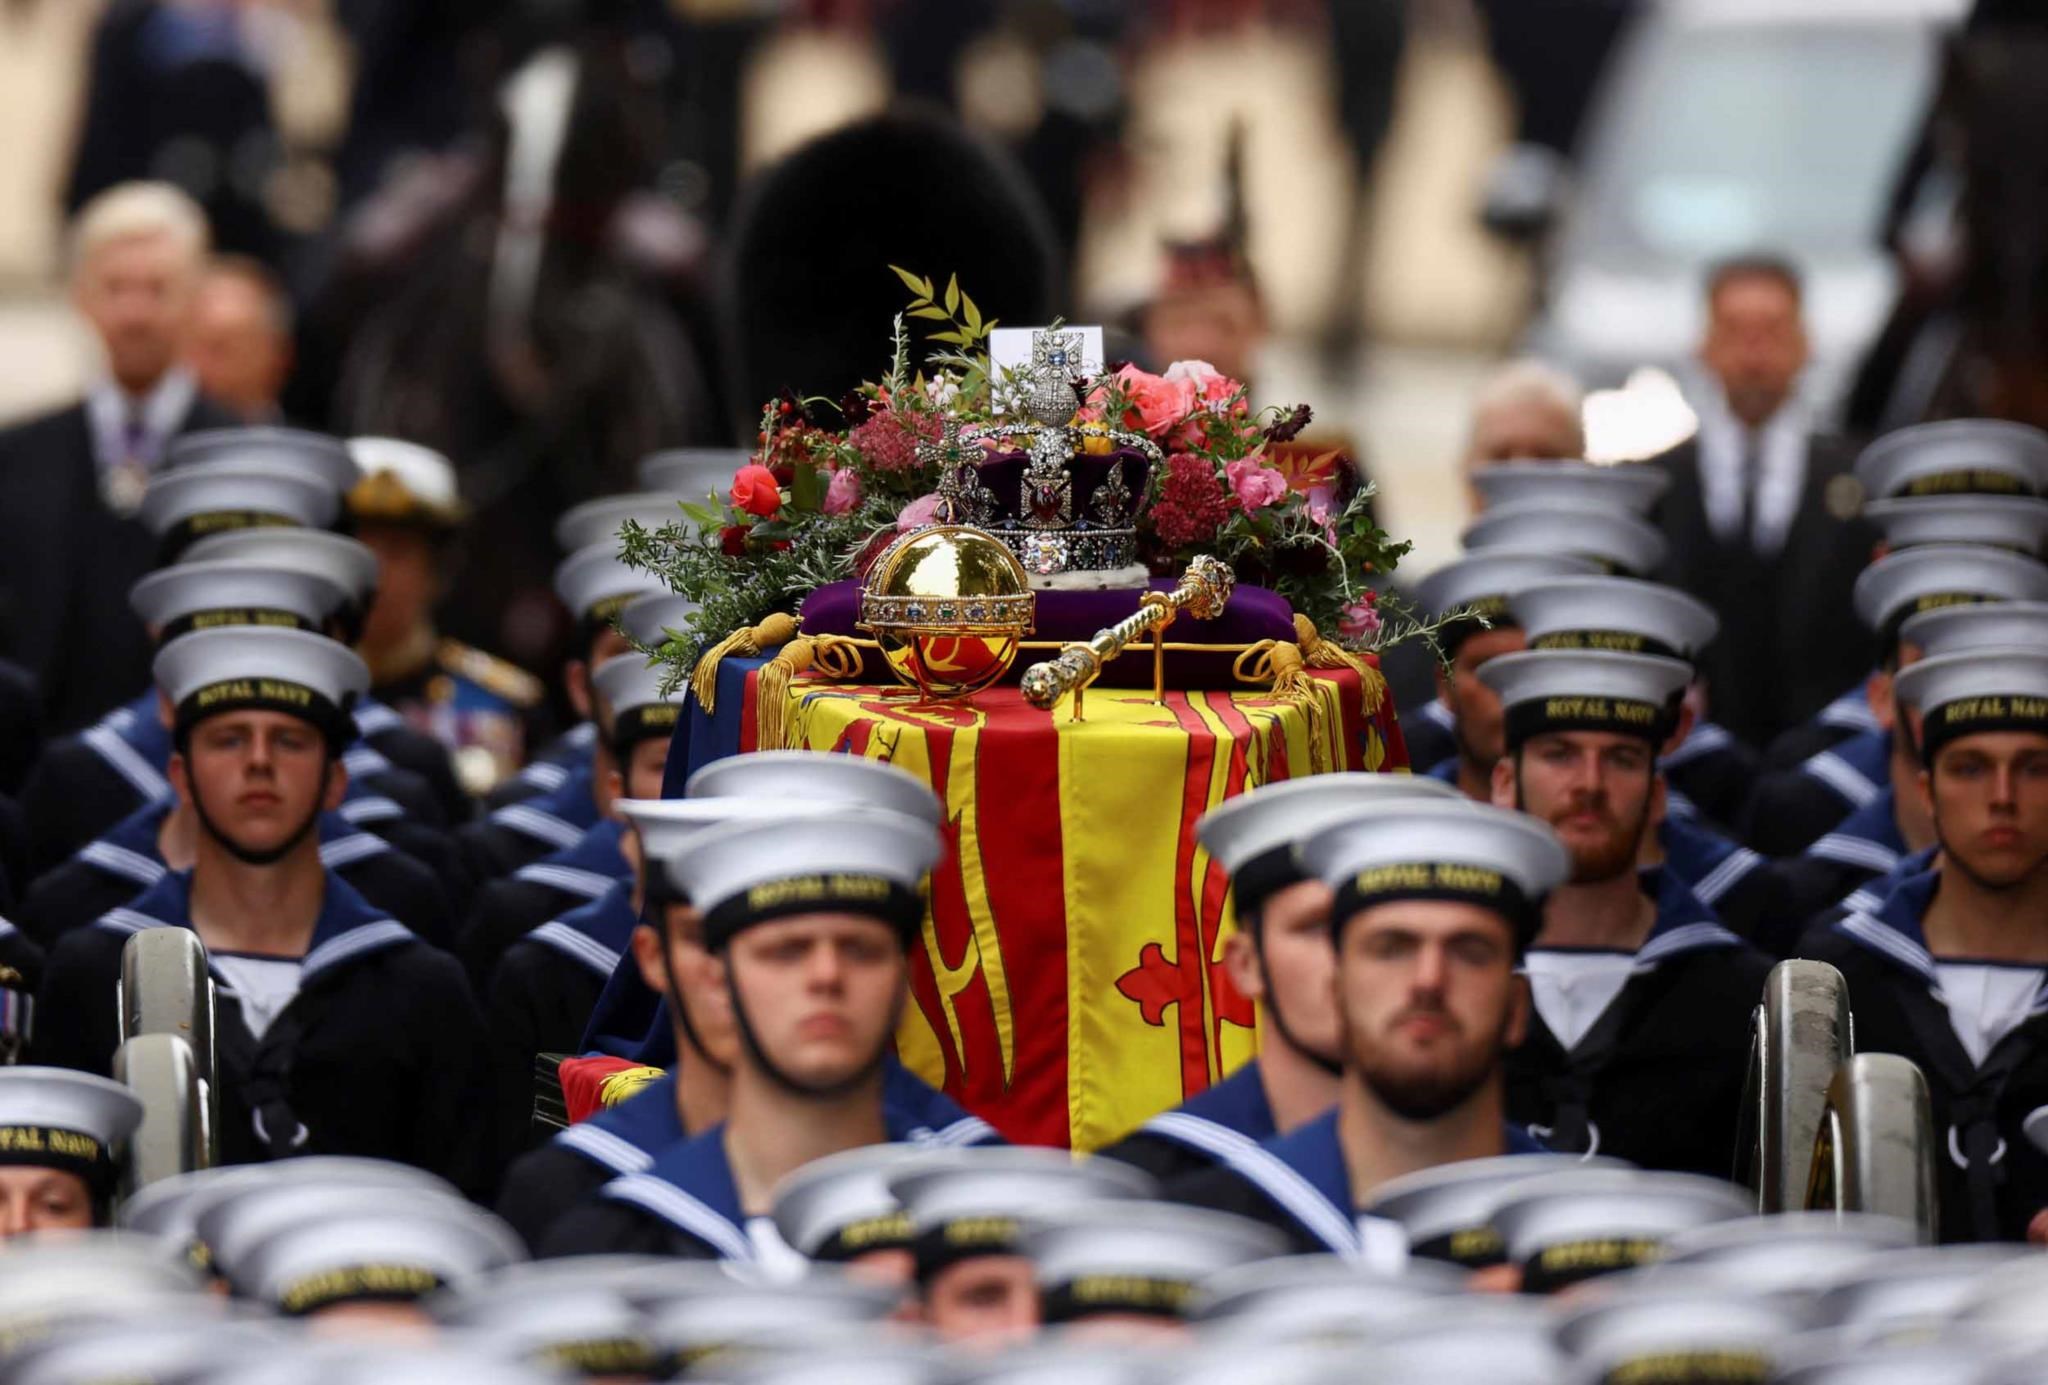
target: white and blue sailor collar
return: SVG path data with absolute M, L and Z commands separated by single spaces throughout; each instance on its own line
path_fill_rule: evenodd
M 1720 835 L 1693 819 L 1669 817 L 1658 828 L 1668 870 L 1688 885 L 1698 900 L 1710 907 L 1767 864 L 1760 854 Z
M 162 824 L 175 805 L 170 799 L 161 799 L 141 806 L 99 837 L 74 853 L 75 859 L 100 872 L 146 887 L 155 885 L 168 871 L 158 846 Z M 323 866 L 332 871 L 391 850 L 388 844 L 373 834 L 357 830 L 352 823 L 338 813 L 321 812 L 317 824 Z
M 1176 1107 L 1153 1117 L 1140 1126 L 1138 1133 L 1165 1140 L 1205 1157 L 1212 1163 L 1227 1162 L 1229 1155 L 1276 1137 L 1278 1129 L 1262 1079 L 1259 1062 L 1255 1057 L 1225 1079 Z
M 586 831 L 597 823 L 598 816 L 592 792 L 594 770 L 591 761 L 585 760 L 573 766 L 557 787 L 536 797 L 508 804 L 492 813 L 488 820 L 494 824 L 545 843 L 559 851 L 575 846 Z
M 1892 872 L 1908 854 L 1906 844 L 1897 826 L 1895 792 L 1888 782 L 1876 796 L 1855 811 L 1834 829 L 1811 844 L 1805 854 L 1810 857 L 1859 868 L 1880 875 Z
M 527 936 L 534 942 L 548 948 L 604 978 L 609 978 L 622 962 L 639 919 L 631 905 L 631 887 L 627 881 L 617 881 L 596 897 L 536 928 Z
M 513 872 L 516 879 L 547 886 L 561 892 L 595 900 L 632 874 L 630 867 L 620 848 L 625 824 L 613 818 L 600 818 L 581 834 L 575 842 Z
M 1929 996 L 1946 1006 L 1948 1002 L 1942 986 L 1938 964 L 1924 935 L 1923 920 L 1940 884 L 1940 871 L 1932 867 L 1933 849 L 1913 857 L 1884 882 L 1881 892 L 1869 888 L 1852 896 L 1844 913 L 1831 925 L 1837 933 L 1923 983 Z M 2029 1009 L 2030 1016 L 2048 1012 L 2048 980 L 2043 981 Z M 1920 869 L 1908 869 L 1911 862 L 1919 862 Z
M 1632 970 L 1638 974 L 1654 970 L 1659 964 L 1685 954 L 1705 950 L 1745 946 L 1741 938 L 1726 927 L 1710 907 L 1669 867 L 1643 872 L 1642 885 L 1655 902 L 1655 916 L 1650 932 L 1636 951 Z
M 322 904 L 300 968 L 304 979 L 414 940 L 410 929 L 380 913 L 330 869 L 324 873 Z M 190 927 L 190 893 L 191 871 L 169 871 L 128 905 L 107 912 L 91 926 L 118 934 L 130 934 L 158 927 Z
M 1824 706 L 1814 717 L 1815 724 L 1857 732 L 1879 730 L 1876 716 L 1869 703 L 1865 682 L 1859 682 Z
M 1797 766 L 1797 773 L 1818 781 L 1853 808 L 1862 808 L 1878 797 L 1889 782 L 1891 739 L 1889 733 L 1874 728 L 1856 734 L 1810 756 Z

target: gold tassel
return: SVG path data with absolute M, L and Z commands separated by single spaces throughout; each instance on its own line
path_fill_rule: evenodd
M 790 682 L 796 677 L 813 669 L 835 679 L 845 680 L 856 676 L 863 665 L 857 642 L 837 635 L 787 637 L 778 653 L 757 672 L 757 748 L 762 750 L 801 748 L 793 739 L 797 728 L 790 711 Z
M 1384 675 L 1369 661 L 1339 644 L 1321 637 L 1313 622 L 1305 615 L 1297 613 L 1294 618 L 1297 641 L 1309 667 L 1329 669 L 1348 668 L 1359 674 L 1362 712 L 1369 721 L 1380 713 L 1387 691 Z
M 1326 711 L 1317 681 L 1308 673 L 1303 649 L 1292 642 L 1264 640 L 1247 647 L 1234 663 L 1233 673 L 1241 682 L 1269 684 L 1274 695 L 1301 708 L 1309 724 L 1309 741 L 1312 752 L 1312 773 L 1330 769 L 1326 754 L 1327 736 Z
M 783 613 L 772 613 L 753 627 L 743 627 L 702 652 L 688 680 L 697 704 L 709 715 L 715 712 L 717 673 L 724 658 L 733 654 L 749 657 L 759 654 L 763 649 L 786 643 L 796 636 L 800 627 L 796 617 Z

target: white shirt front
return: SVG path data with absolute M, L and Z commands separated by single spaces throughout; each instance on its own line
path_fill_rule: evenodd
M 222 990 L 237 1001 L 244 1024 L 254 1038 L 261 1039 L 276 1018 L 295 996 L 299 988 L 302 964 L 298 960 L 215 952 L 209 959 L 213 968 L 228 983 Z
M 1980 1066 L 2000 1041 L 2028 1018 L 2048 970 L 2028 965 L 1937 961 L 1936 970 L 1952 1026 L 1973 1063 Z
M 1763 554 L 1775 553 L 1783 546 L 1797 512 L 1805 484 L 1810 421 L 1804 404 L 1791 399 L 1754 434 L 1732 416 L 1717 389 L 1701 402 L 1697 443 L 1703 507 L 1712 532 L 1725 544 L 1740 544 L 1745 484 L 1751 489 L 1751 546 Z M 1750 456 L 1755 456 L 1756 476 L 1745 476 Z
M 1589 950 L 1530 949 L 1524 961 L 1537 1014 L 1566 1050 L 1575 1049 L 1624 988 L 1635 964 L 1635 954 L 1628 952 Z

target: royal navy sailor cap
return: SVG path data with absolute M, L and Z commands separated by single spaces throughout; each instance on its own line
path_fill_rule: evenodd
M 1815 1306 L 1816 1319 L 1855 1341 L 1883 1341 L 1916 1338 L 1953 1321 L 1979 1285 L 2007 1276 L 2015 1268 L 2037 1262 L 2040 1249 L 2016 1243 L 1986 1243 L 1970 1245 L 1931 1246 L 1891 1252 L 1872 1259 L 1859 1269 L 1840 1274 L 1821 1290 Z
M 750 454 L 743 448 L 685 448 L 657 451 L 642 458 L 636 470 L 640 484 L 648 490 L 679 497 L 692 503 L 727 495 L 737 472 L 750 462 Z
M 275 527 L 327 528 L 338 513 L 337 495 L 317 479 L 273 464 L 240 461 L 204 464 L 158 474 L 150 481 L 138 511 L 140 521 L 159 541 L 165 560 L 177 558 L 189 544 L 212 534 L 248 528 Z
M 1461 534 L 1461 544 L 1471 553 L 1501 547 L 1527 552 L 1556 552 L 1589 559 L 1616 572 L 1639 575 L 1654 571 L 1666 556 L 1667 544 L 1661 530 L 1636 514 L 1619 508 L 1541 503 L 1528 503 L 1493 507 L 1479 516 Z
M 1668 1242 L 1664 1259 L 1646 1273 L 1646 1282 L 1680 1274 L 1697 1283 L 1717 1283 L 1737 1291 L 1807 1293 L 1886 1254 L 1915 1247 L 1920 1239 L 1913 1224 L 1902 1219 L 1874 1214 L 1796 1211 L 1715 1223 L 1679 1233 Z
M 2048 434 L 2025 424 L 1990 419 L 1957 419 L 1914 425 L 1884 435 L 1867 446 L 1855 462 L 1854 473 L 1867 495 L 1876 499 L 1939 494 L 2007 494 L 2040 495 L 2048 492 Z
M 602 709 L 608 716 L 610 742 L 615 746 L 672 734 L 682 711 L 683 688 L 679 687 L 665 693 L 663 685 L 670 675 L 666 664 L 652 664 L 634 651 L 606 661 L 590 675 Z
M 1512 460 L 1477 468 L 1470 477 L 1486 508 L 1528 504 L 1577 508 L 1618 508 L 1637 515 L 1647 515 L 1669 487 L 1669 477 L 1661 468 L 1642 465 L 1602 465 L 1579 460 Z
M 923 918 L 923 881 L 945 852 L 939 832 L 932 823 L 879 807 L 812 818 L 792 817 L 766 834 L 758 824 L 733 822 L 689 838 L 668 860 L 671 883 L 702 913 L 705 944 L 716 951 L 742 929 L 788 917 L 819 913 L 853 913 L 891 924 L 907 943 Z
M 1856 614 L 1866 626 L 1881 633 L 1892 633 L 1900 622 L 1918 612 L 1950 606 L 2014 600 L 2048 600 L 2048 566 L 2031 557 L 1981 545 L 1933 544 L 1891 553 L 1865 568 L 1855 582 L 1853 597 Z
M 1390 1180 L 1374 1190 L 1364 1210 L 1399 1223 L 1407 1235 L 1412 1256 L 1476 1269 L 1502 1262 L 1506 1250 L 1490 1219 L 1494 1210 L 1509 1193 L 1528 1179 L 1564 1167 L 1622 1167 L 1618 1162 L 1597 1157 L 1541 1153 L 1460 1160 L 1427 1168 Z
M 337 734 L 352 726 L 349 716 L 357 699 L 369 690 L 369 670 L 356 652 L 325 636 L 298 630 L 245 626 L 198 631 L 165 644 L 154 657 L 153 674 L 157 687 L 173 704 L 181 727 L 220 711 L 245 708 L 282 711 L 308 719 Z
M 117 1212 L 117 1223 L 124 1231 L 157 1239 L 173 1250 L 192 1252 L 196 1263 L 210 1263 L 212 1253 L 198 1233 L 199 1222 L 212 1208 L 242 1194 L 260 1192 L 286 1182 L 340 1184 L 365 1188 L 412 1187 L 455 1193 L 452 1185 L 429 1172 L 396 1162 L 346 1156 L 310 1156 L 264 1164 L 216 1166 L 167 1177 L 134 1192 Z
M 1407 899 L 1445 899 L 1473 903 L 1499 912 L 1521 938 L 1533 934 L 1542 899 L 1569 875 L 1569 856 L 1552 830 L 1538 819 L 1515 810 L 1468 802 L 1397 802 L 1360 812 L 1317 833 L 1298 849 L 1302 867 L 1336 892 L 1330 918 L 1335 934 L 1360 911 L 1381 903 Z
M 772 1192 L 771 1217 L 783 1241 L 808 1259 L 836 1263 L 848 1261 L 870 1252 L 908 1248 L 912 1234 L 910 1221 L 890 1187 L 890 1176 L 931 1155 L 912 1144 L 887 1143 L 858 1147 L 811 1161 L 788 1175 Z
M 673 896 L 682 889 L 668 865 L 690 840 L 710 829 L 742 821 L 760 827 L 780 823 L 795 817 L 822 816 L 839 810 L 833 803 L 726 797 L 697 799 L 615 799 L 613 809 L 628 822 L 640 838 L 643 855 L 649 867 L 646 878 L 652 894 Z
M 674 1359 L 684 1372 L 711 1352 L 769 1333 L 786 1332 L 808 1324 L 879 1324 L 898 1311 L 905 1297 L 903 1288 L 844 1272 L 832 1266 L 816 1266 L 795 1282 L 774 1283 L 733 1279 L 723 1283 L 705 1283 L 701 1289 L 652 1307 L 650 1333 L 658 1349 Z
M 158 629 L 160 643 L 205 629 L 245 627 L 296 629 L 319 634 L 348 599 L 346 591 L 325 576 L 289 567 L 220 560 L 187 561 L 147 574 L 130 589 L 130 607 L 144 624 Z
M 196 1307 L 204 1301 L 204 1279 L 183 1255 L 151 1241 L 108 1229 L 12 1239 L 0 1251 L 0 1344 L 70 1319 L 98 1319 L 135 1312 L 156 1312 L 171 1301 Z
M 1986 649 L 2029 646 L 2048 648 L 2048 601 L 2004 601 L 1986 604 L 1951 606 L 1916 613 L 1905 620 L 1898 631 L 1901 644 L 1913 646 L 1926 658 Z
M 578 504 L 561 515 L 555 524 L 554 535 L 558 546 L 567 553 L 601 544 L 616 552 L 619 546 L 622 526 L 629 518 L 650 532 L 684 520 L 677 495 L 664 492 L 638 492 L 602 497 Z
M 937 827 L 944 819 L 944 807 L 929 787 L 917 777 L 891 764 L 862 756 L 787 750 L 754 752 L 719 759 L 694 771 L 685 784 L 685 795 L 690 798 L 743 797 L 796 801 L 819 801 L 885 809 L 923 819 Z
M 2048 499 L 2011 495 L 1946 495 L 1898 498 L 1872 502 L 1864 507 L 1864 514 L 1880 531 L 1889 550 L 1896 551 L 1933 544 L 1976 544 L 2038 557 L 2048 539 Z
M 141 1124 L 143 1104 L 124 1084 L 94 1075 L 55 1067 L 19 1066 L 0 1068 L 0 1164 L 55 1168 L 81 1176 L 98 1194 L 111 1191 L 122 1146 Z
M 375 592 L 380 578 L 377 554 L 358 539 L 322 530 L 258 528 L 233 531 L 196 540 L 181 556 L 183 562 L 207 561 L 289 569 L 320 577 L 340 588 L 351 603 L 362 604 Z
M 232 1280 L 242 1294 L 270 1305 L 289 1316 L 301 1316 L 341 1303 L 365 1300 L 420 1300 L 448 1286 L 456 1286 L 526 1258 L 517 1234 L 497 1217 L 456 1198 L 401 1199 L 388 1195 L 372 1201 L 357 1195 L 355 1208 L 294 1220 L 247 1248 L 233 1268 Z
M 1260 1223 L 1221 1211 L 1150 1201 L 1094 1201 L 1047 1209 L 1024 1229 L 1020 1250 L 1032 1261 L 1045 1323 L 1056 1324 L 1098 1314 L 1137 1314 L 1182 1320 L 1194 1309 L 1204 1279 L 1236 1266 L 1283 1255 L 1287 1246 L 1279 1232 Z
M 461 1201 L 459 1194 L 441 1180 L 412 1180 L 368 1170 L 350 1170 L 312 1175 L 299 1174 L 237 1182 L 204 1203 L 193 1222 L 193 1240 L 202 1247 L 213 1270 L 242 1293 L 251 1293 L 248 1266 L 255 1249 L 280 1230 L 329 1218 L 350 1216 L 370 1210 L 399 1211 L 411 1215 L 432 1216 Z
M 362 469 L 340 438 L 300 429 L 265 426 L 245 426 L 200 430 L 172 439 L 166 450 L 166 468 L 179 469 L 223 463 L 241 464 L 245 461 L 281 465 L 316 480 L 336 497 L 344 496 L 362 477 Z
M 1984 649 L 1923 659 L 1899 671 L 1894 680 L 1894 692 L 1900 704 L 1920 711 L 1920 739 L 1923 756 L 1930 760 L 1939 748 L 1960 737 L 1989 732 L 2014 730 L 2048 735 L 2048 649 L 2038 646 Z
M 1449 1297 L 1462 1297 L 1466 1276 L 1449 1266 L 1421 1260 L 1404 1263 L 1398 1270 L 1367 1265 L 1332 1255 L 1286 1255 L 1228 1268 L 1204 1279 L 1191 1316 L 1208 1328 L 1213 1325 L 1246 1326 L 1262 1336 L 1320 1335 L 1331 1329 L 1376 1333 L 1411 1316 L 1422 1305 Z
M 1659 744 L 1671 733 L 1676 699 L 1693 678 L 1692 666 L 1680 660 L 1647 654 L 1616 653 L 1598 650 L 1555 649 L 1507 654 L 1491 660 L 1478 671 L 1481 682 L 1502 698 L 1508 747 L 1516 748 L 1530 737 L 1547 732 L 1581 730 L 1637 735 Z
M 182 1294 L 174 1299 L 154 1299 L 135 1314 L 70 1324 L 7 1352 L 0 1376 L 9 1385 L 166 1385 L 191 1379 L 208 1368 L 284 1348 L 291 1339 L 283 1326 L 246 1310 L 213 1305 L 220 1301 Z
M 1770 1379 L 1775 1352 L 1805 1325 L 1801 1302 L 1794 1296 L 1698 1284 L 1632 1287 L 1629 1293 L 1579 1307 L 1557 1325 L 1558 1344 L 1587 1380 L 1708 1379 L 1725 1382 L 1751 1381 L 1759 1385 Z
M 657 592 L 636 597 L 621 610 L 618 621 L 628 637 L 638 645 L 658 650 L 670 639 L 669 631 L 686 632 L 689 617 L 699 609 L 699 603 L 673 592 Z
M 1419 1306 L 1416 1314 L 1376 1335 L 1372 1345 L 1375 1385 L 1477 1385 L 1553 1385 L 1566 1378 L 1564 1357 L 1554 1342 L 1554 1321 L 1541 1300 L 1494 1294 L 1468 1294 Z
M 578 549 L 556 567 L 554 588 L 559 598 L 578 620 L 607 621 L 634 598 L 668 590 L 662 580 L 648 572 L 628 566 L 616 556 L 616 542 L 602 542 Z
M 1647 653 L 1693 661 L 1718 633 L 1720 621 L 1710 607 L 1676 588 L 1640 579 L 1596 576 L 1555 579 L 1527 586 L 1509 599 L 1513 617 L 1525 632 L 1530 649 L 1593 649 L 1627 653 Z
M 511 1270 L 473 1279 L 434 1295 L 425 1305 L 438 1324 L 507 1349 L 524 1359 L 565 1367 L 581 1377 L 616 1377 L 661 1378 L 665 1365 L 654 1348 L 645 1316 L 616 1288 L 579 1280 L 572 1274 L 527 1280 L 515 1273 L 525 1265 L 513 1265 Z
M 460 524 L 467 514 L 452 463 L 441 453 L 415 443 L 394 438 L 367 436 L 350 438 L 345 445 L 361 471 L 361 478 L 347 493 L 348 512 L 359 521 L 407 524 L 422 522 L 442 530 Z
M 2003 1385 L 2003 1379 L 1990 1369 L 2001 1360 L 1995 1341 L 1963 1325 L 1931 1324 L 1925 1334 L 1897 1342 L 1851 1343 L 1828 1331 L 1811 1333 L 1784 1345 L 1773 1357 L 1772 1385 Z
M 1197 840 L 1225 872 L 1234 876 L 1255 860 L 1284 848 L 1291 848 L 1359 809 L 1399 799 L 1452 800 L 1461 797 L 1453 786 L 1423 775 L 1349 771 L 1311 775 L 1260 786 L 1231 798 L 1204 814 L 1196 823 Z
M 1508 1262 L 1521 1267 L 1526 1292 L 1551 1292 L 1588 1278 L 1638 1267 L 1659 1257 L 1672 1237 L 1689 1228 L 1754 1214 L 1753 1199 L 1732 1184 L 1698 1175 L 1611 1169 L 1565 1169 L 1534 1178 L 1510 1192 L 1492 1214 L 1492 1223 L 1504 1243 Z
M 1002 1146 L 938 1152 L 888 1174 L 889 1191 L 908 1219 L 920 1278 L 963 1260 L 988 1255 L 1016 1254 L 1024 1224 L 1049 1208 L 1080 1202 L 1149 1198 L 1157 1194 L 1157 1183 L 1142 1170 L 1110 1159 L 1077 1161 L 1064 1151 Z
M 1494 622 L 1512 624 L 1511 599 L 1529 585 L 1570 576 L 1599 574 L 1600 566 L 1592 560 L 1558 551 L 1534 551 L 1518 548 L 1493 548 L 1469 554 L 1436 569 L 1421 580 L 1415 592 L 1417 610 L 1437 617 L 1458 607 L 1471 607 Z

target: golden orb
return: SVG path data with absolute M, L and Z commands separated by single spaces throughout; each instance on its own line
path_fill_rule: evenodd
M 874 562 L 864 583 L 858 627 L 874 633 L 894 674 L 929 699 L 966 697 L 999 681 L 1013 663 L 1022 638 L 1033 631 L 1035 603 L 1024 569 L 1007 546 L 983 530 L 965 525 L 939 524 L 916 529 L 894 540 Z

